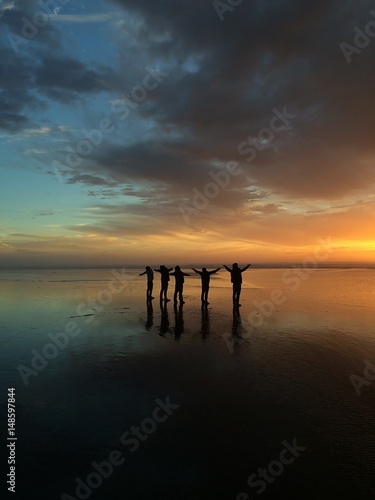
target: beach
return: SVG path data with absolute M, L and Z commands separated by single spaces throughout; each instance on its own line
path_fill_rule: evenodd
M 233 310 L 230 276 L 224 269 L 211 277 L 208 308 L 200 307 L 200 278 L 187 268 L 182 269 L 192 275 L 185 278 L 183 306 L 159 303 L 160 277 L 155 273 L 153 302 L 146 304 L 146 276 L 138 276 L 144 269 L 112 269 L 0 271 L 1 319 L 1 406 L 6 412 L 7 388 L 15 388 L 16 426 L 16 498 L 48 499 L 88 498 L 99 499 L 217 499 L 292 498 L 317 500 L 334 499 L 372 499 L 375 495 L 375 286 L 375 269 L 276 269 L 252 268 L 244 273 L 240 308 Z M 175 280 L 171 277 L 168 295 L 172 299 Z M 7 428 L 2 433 L 3 445 L 7 440 Z

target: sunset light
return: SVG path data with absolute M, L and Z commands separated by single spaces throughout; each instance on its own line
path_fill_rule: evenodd
M 297 261 L 310 255 L 320 239 L 331 238 L 333 251 L 328 261 L 339 263 L 348 261 L 374 264 L 372 241 L 375 224 L 373 113 L 372 44 L 359 52 L 349 48 L 351 28 L 343 24 L 314 36 L 317 15 L 324 24 L 334 13 L 327 7 L 304 6 L 304 34 L 300 33 L 299 14 L 283 13 L 280 23 L 263 7 L 249 18 L 239 16 L 235 8 L 216 1 L 196 10 L 187 23 L 180 12 L 171 7 L 172 22 L 162 23 L 148 1 L 137 7 L 135 2 L 98 0 L 85 7 L 66 2 L 45 18 L 45 26 L 36 27 L 21 18 L 13 25 L 19 2 L 6 2 L 1 8 L 4 36 L 1 61 L 7 75 L 2 97 L 7 104 L 0 117 L 1 183 L 0 267 L 109 266 L 126 262 L 129 266 L 166 259 L 187 263 L 202 260 L 220 263 L 224 257 L 264 264 Z M 349 22 L 354 26 L 366 23 L 366 12 Z M 194 23 L 207 25 L 196 42 Z M 306 36 L 311 43 L 298 42 Z M 17 38 L 16 33 L 31 34 Z
M 0 0 L 0 361 L 2 442 L 8 457 L 0 497 L 27 500 L 375 500 L 375 2 L 367 0 Z

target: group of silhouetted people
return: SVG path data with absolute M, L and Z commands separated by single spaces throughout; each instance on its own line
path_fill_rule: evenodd
M 159 272 L 161 276 L 160 302 L 164 301 L 164 303 L 168 302 L 167 294 L 170 276 L 175 276 L 174 304 L 178 303 L 176 302 L 178 297 L 180 304 L 184 304 L 183 295 L 184 277 L 191 275 L 182 271 L 180 266 L 176 266 L 174 272 L 172 268 L 167 268 L 162 264 L 159 269 L 154 269 L 154 271 Z M 222 266 L 231 274 L 231 282 L 233 286 L 233 306 L 240 307 L 239 303 L 241 291 L 242 279 L 242 273 L 248 269 L 251 265 L 250 263 L 241 269 L 236 262 L 231 268 L 225 265 Z M 217 273 L 222 267 L 209 271 L 204 266 L 201 271 L 191 268 L 194 272 L 200 275 L 202 288 L 201 297 L 202 306 L 209 305 L 208 298 L 210 279 L 211 275 Z M 140 276 L 147 274 L 147 302 L 155 298 L 152 296 L 154 273 L 150 266 L 146 266 L 145 270 Z

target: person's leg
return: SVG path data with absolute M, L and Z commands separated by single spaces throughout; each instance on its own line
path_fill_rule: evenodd
M 175 288 L 174 295 L 173 299 L 174 297 L 174 303 L 178 302 L 177 301 L 178 288 L 176 286 Z
M 240 296 L 241 286 L 240 284 L 235 284 L 234 287 L 234 299 L 233 303 L 237 306 L 239 305 L 239 300 Z
M 165 291 L 164 296 L 165 294 L 165 300 L 166 302 L 170 300 L 167 298 L 168 285 L 168 281 L 165 286 Z
M 238 305 L 240 301 L 241 289 L 241 284 L 239 284 L 238 287 L 237 300 Z
M 179 292 L 179 297 L 180 303 L 181 303 L 185 302 L 183 300 L 183 285 L 181 285 Z

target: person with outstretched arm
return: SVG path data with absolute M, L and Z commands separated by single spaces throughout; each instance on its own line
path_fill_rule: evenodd
M 223 266 L 227 271 L 231 273 L 231 282 L 233 285 L 233 305 L 236 307 L 240 307 L 239 301 L 240 299 L 242 279 L 242 273 L 248 269 L 252 265 L 250 264 L 246 265 L 243 269 L 239 268 L 238 263 L 233 263 L 232 269 L 225 265 Z
M 184 276 L 191 276 L 188 274 L 183 272 L 180 268 L 180 266 L 176 266 L 174 272 L 170 273 L 170 275 L 175 277 L 175 284 L 174 299 L 174 303 L 177 303 L 177 295 L 179 295 L 179 298 L 180 304 L 184 304 L 183 297 L 183 292 Z
M 205 305 L 207 306 L 209 304 L 208 299 L 209 286 L 210 280 L 210 276 L 215 273 L 219 271 L 221 267 L 211 271 L 207 271 L 206 267 L 203 267 L 201 272 L 193 268 L 192 269 L 195 273 L 199 274 L 201 278 L 201 283 L 202 287 L 201 298 L 202 306 Z
M 150 266 L 146 266 L 145 270 L 144 272 L 139 274 L 139 276 L 143 276 L 143 275 L 147 274 L 147 289 L 146 294 L 147 300 L 151 300 L 155 298 L 152 296 L 153 286 L 154 273 Z
M 168 302 L 169 300 L 167 297 L 168 285 L 170 280 L 169 273 L 173 269 L 171 268 L 167 268 L 163 265 L 161 265 L 159 269 L 154 269 L 154 271 L 159 272 L 161 275 L 161 284 L 160 299 L 160 303 L 163 299 L 163 294 L 165 302 Z

